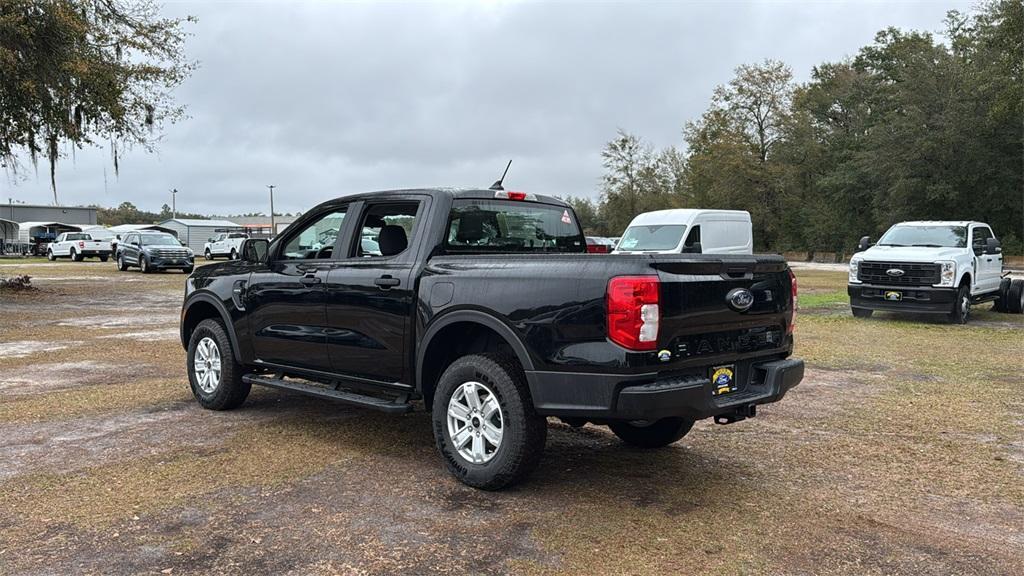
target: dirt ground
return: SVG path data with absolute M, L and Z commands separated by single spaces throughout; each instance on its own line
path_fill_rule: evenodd
M 1024 317 L 998 314 L 979 306 L 967 327 L 891 313 L 856 321 L 845 306 L 845 272 L 800 268 L 801 302 L 796 355 L 808 361 L 807 379 L 780 403 L 759 408 L 757 418 L 723 427 L 703 420 L 680 443 L 652 452 L 627 448 L 601 426 L 573 429 L 552 420 L 542 465 L 526 483 L 498 494 L 475 491 L 449 478 L 434 448 L 427 414 L 388 415 L 258 388 L 240 410 L 222 413 L 204 411 L 191 399 L 176 331 L 184 275 L 117 273 L 111 263 L 0 262 L 0 274 L 30 273 L 37 292 L 0 293 L 0 574 L 430 574 L 1024 574 Z

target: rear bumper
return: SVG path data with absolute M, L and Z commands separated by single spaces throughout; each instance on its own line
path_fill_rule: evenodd
M 883 311 L 925 313 L 949 313 L 957 297 L 957 288 L 939 288 L 928 286 L 916 286 L 912 287 L 898 286 L 887 286 L 872 284 L 848 284 L 848 292 L 851 307 Z M 885 292 L 899 292 L 901 297 L 899 301 L 886 300 Z
M 778 401 L 803 379 L 804 361 L 797 359 L 750 361 L 736 364 L 736 377 L 739 387 L 735 392 L 714 397 L 709 367 L 708 373 L 659 378 L 657 374 L 632 375 L 548 372 L 528 372 L 527 377 L 535 407 L 540 414 L 553 416 L 617 420 L 651 420 L 676 416 L 696 420 L 729 413 L 752 406 Z
M 99 250 L 85 249 L 78 252 L 81 256 L 85 257 L 106 256 L 111 256 L 111 250 Z

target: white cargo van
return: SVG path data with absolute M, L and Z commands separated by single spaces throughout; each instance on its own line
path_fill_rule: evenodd
M 753 254 L 751 218 L 749 212 L 733 210 L 671 209 L 644 213 L 635 217 L 627 228 L 613 253 L 619 254 L 652 253 Z

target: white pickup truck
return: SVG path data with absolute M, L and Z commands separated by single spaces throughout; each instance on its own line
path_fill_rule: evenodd
M 1024 310 L 1024 281 L 1008 279 L 1002 268 L 1003 257 L 1000 244 L 988 224 L 972 221 L 915 221 L 895 224 L 872 246 L 868 237 L 863 237 L 849 264 L 848 293 L 853 316 L 864 318 L 871 317 L 873 310 L 944 314 L 952 323 L 967 323 L 972 305 L 994 301 L 996 311 L 1020 313 Z
M 240 232 L 234 232 L 230 233 L 220 233 L 209 239 L 204 245 L 204 255 L 207 260 L 212 260 L 219 256 L 225 256 L 232 260 L 237 259 L 239 254 L 241 254 L 241 245 L 244 240 L 248 238 L 248 234 Z
M 111 245 L 109 241 L 93 239 L 91 233 L 81 232 L 66 232 L 60 234 L 47 248 L 47 256 L 50 262 L 60 257 L 67 257 L 75 261 L 81 261 L 87 257 L 97 257 L 105 263 L 111 255 Z

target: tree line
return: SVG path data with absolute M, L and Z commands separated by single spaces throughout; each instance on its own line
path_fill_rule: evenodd
M 688 207 L 740 209 L 751 212 L 756 244 L 759 250 L 851 253 L 861 235 L 877 236 L 895 222 L 907 220 L 984 220 L 992 225 L 1008 253 L 1024 253 L 1024 5 L 1020 0 L 1000 0 L 981 4 L 973 14 L 948 13 L 941 42 L 930 33 L 887 28 L 853 57 L 813 67 L 808 83 L 795 83 L 789 66 L 774 60 L 738 67 L 731 81 L 715 89 L 708 110 L 682 129 L 683 146 L 656 150 L 639 136 L 620 130 L 602 152 L 604 170 L 599 199 L 569 198 L 588 233 L 618 237 L 636 214 L 651 210 Z

